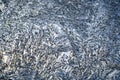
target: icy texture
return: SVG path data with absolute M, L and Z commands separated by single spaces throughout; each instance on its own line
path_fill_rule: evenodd
M 0 0 L 0 80 L 120 80 L 120 0 Z

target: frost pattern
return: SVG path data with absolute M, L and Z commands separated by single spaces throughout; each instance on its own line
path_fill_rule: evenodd
M 119 80 L 120 78 L 120 23 L 119 18 L 120 20 L 120 1 L 118 0 L 0 0 L 0 80 Z

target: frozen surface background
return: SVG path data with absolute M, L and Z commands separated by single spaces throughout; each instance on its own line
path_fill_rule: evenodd
M 120 0 L 0 0 L 0 80 L 120 80 Z

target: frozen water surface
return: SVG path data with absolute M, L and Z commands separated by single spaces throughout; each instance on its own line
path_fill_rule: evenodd
M 0 0 L 0 80 L 120 80 L 120 0 Z

